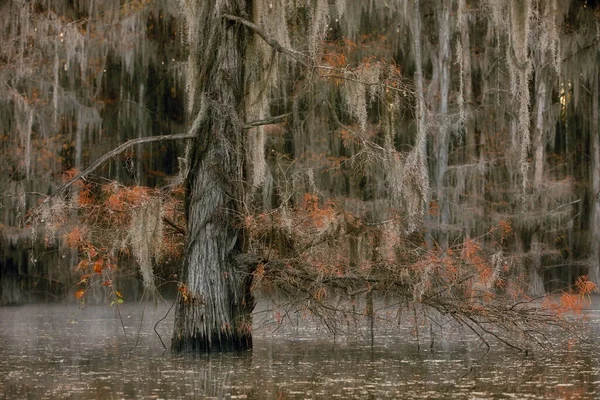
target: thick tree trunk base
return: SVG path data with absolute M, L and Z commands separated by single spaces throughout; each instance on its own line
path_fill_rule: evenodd
M 209 341 L 206 336 L 196 335 L 198 336 L 178 336 L 173 338 L 171 347 L 172 353 L 198 353 L 221 352 L 235 352 L 246 351 L 252 349 L 252 334 L 241 334 L 231 337 L 232 336 L 224 337 L 223 335 L 213 334 Z
M 175 320 L 175 328 L 170 350 L 174 353 L 201 353 L 224 352 L 237 352 L 250 350 L 252 346 L 252 310 L 254 306 L 254 298 L 250 292 L 246 292 L 243 298 L 236 297 L 218 301 L 210 306 L 206 304 L 199 303 L 198 299 L 186 301 L 180 297 L 177 306 Z M 219 307 L 215 305 L 223 303 L 229 305 L 218 313 Z M 205 291 L 210 298 L 216 298 L 216 294 Z

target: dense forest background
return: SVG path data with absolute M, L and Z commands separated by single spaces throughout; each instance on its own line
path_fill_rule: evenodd
M 248 64 L 266 83 L 250 88 L 249 97 L 266 91 L 270 95 L 250 112 L 253 121 L 284 115 L 284 121 L 245 130 L 249 191 L 247 201 L 249 224 L 279 208 L 284 226 L 287 205 L 330 202 L 381 231 L 375 243 L 356 234 L 349 248 L 354 261 L 398 257 L 397 242 L 444 249 L 470 238 L 479 238 L 498 268 L 507 268 L 529 293 L 538 294 L 572 284 L 578 275 L 589 274 L 592 280 L 600 278 L 600 70 L 600 6 L 597 1 L 571 0 L 391 1 L 261 0 L 263 12 L 249 18 L 280 43 L 332 68 L 307 69 L 268 50 Z M 67 241 L 79 218 L 77 195 L 49 209 L 43 230 L 31 225 L 32 211 L 77 171 L 129 139 L 186 132 L 186 61 L 188 48 L 182 36 L 184 22 L 177 2 L 162 0 L 106 1 L 6 1 L 0 8 L 0 142 L 0 305 L 39 299 L 60 298 L 74 291 L 80 254 Z M 87 180 L 102 185 L 112 182 L 171 190 L 186 172 L 186 142 L 165 141 L 135 146 L 109 160 Z M 130 294 L 143 274 L 136 266 L 137 254 L 122 253 L 118 279 L 131 281 Z M 165 280 L 178 273 L 179 259 L 174 255 L 150 261 L 154 273 Z M 500 225 L 506 229 L 501 241 L 488 233 Z M 285 18 L 290 31 L 282 31 L 272 21 Z M 61 214 L 61 223 L 53 226 L 53 217 Z M 420 165 L 414 154 L 425 155 Z M 284 255 L 285 242 L 277 250 Z

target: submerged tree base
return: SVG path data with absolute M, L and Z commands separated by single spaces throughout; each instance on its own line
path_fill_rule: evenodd
M 221 352 L 233 352 L 244 351 L 252 349 L 252 334 L 241 334 L 233 336 L 217 334 L 213 334 L 210 338 L 202 335 L 192 336 L 180 336 L 173 338 L 171 349 L 173 353 L 198 353 Z

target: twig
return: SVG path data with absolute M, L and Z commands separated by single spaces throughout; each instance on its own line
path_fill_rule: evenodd
M 117 312 L 119 317 L 124 334 L 127 348 L 129 348 L 128 342 L 128 338 L 125 327 L 124 323 L 120 309 L 120 306 L 117 301 L 116 308 Z
M 157 330 L 157 326 L 164 320 L 165 320 L 176 303 L 178 299 L 178 296 L 176 296 L 176 297 L 172 304 L 165 315 L 162 318 L 158 320 L 154 326 L 154 331 L 158 337 L 164 349 L 168 349 L 167 348 L 163 341 L 161 336 L 160 335 Z
M 136 341 L 135 341 L 133 349 L 132 348 L 131 352 L 135 351 L 139 342 L 142 326 L 144 318 L 145 312 L 149 298 L 149 296 L 146 296 L 146 300 L 143 308 L 141 318 L 136 337 Z
M 164 216 L 162 217 L 163 221 L 173 228 L 176 231 L 181 234 L 185 236 L 187 233 L 185 229 L 184 229 L 168 218 Z
M 248 122 L 249 123 L 244 124 L 243 128 L 246 129 L 252 129 L 250 128 L 261 126 L 274 124 L 285 121 L 288 117 L 292 115 L 291 111 L 290 113 L 287 113 L 271 117 L 265 119 Z

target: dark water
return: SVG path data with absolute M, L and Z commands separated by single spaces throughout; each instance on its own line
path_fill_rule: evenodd
M 155 322 L 165 315 L 168 305 L 147 308 L 141 325 L 142 305 L 125 303 L 121 311 L 127 333 L 126 338 L 114 309 L 103 306 L 80 309 L 75 305 L 46 305 L 0 308 L 0 398 L 33 399 L 65 398 L 74 399 L 110 399 L 133 398 L 164 399 L 185 398 L 268 399 L 385 399 L 390 398 L 517 399 L 587 399 L 600 398 L 600 356 L 594 336 L 599 330 L 586 333 L 590 341 L 574 341 L 546 350 L 527 355 L 498 347 L 486 354 L 486 348 L 467 334 L 449 331 L 429 349 L 429 339 L 421 334 L 421 350 L 417 349 L 414 329 L 408 324 L 379 332 L 373 349 L 364 331 L 356 335 L 335 340 L 316 328 L 298 329 L 291 325 L 273 333 L 271 328 L 260 328 L 255 334 L 255 348 L 252 352 L 194 357 L 174 356 L 164 351 L 152 328 Z M 158 329 L 168 346 L 173 318 L 168 318 Z M 600 316 L 597 311 L 589 311 L 592 328 Z

